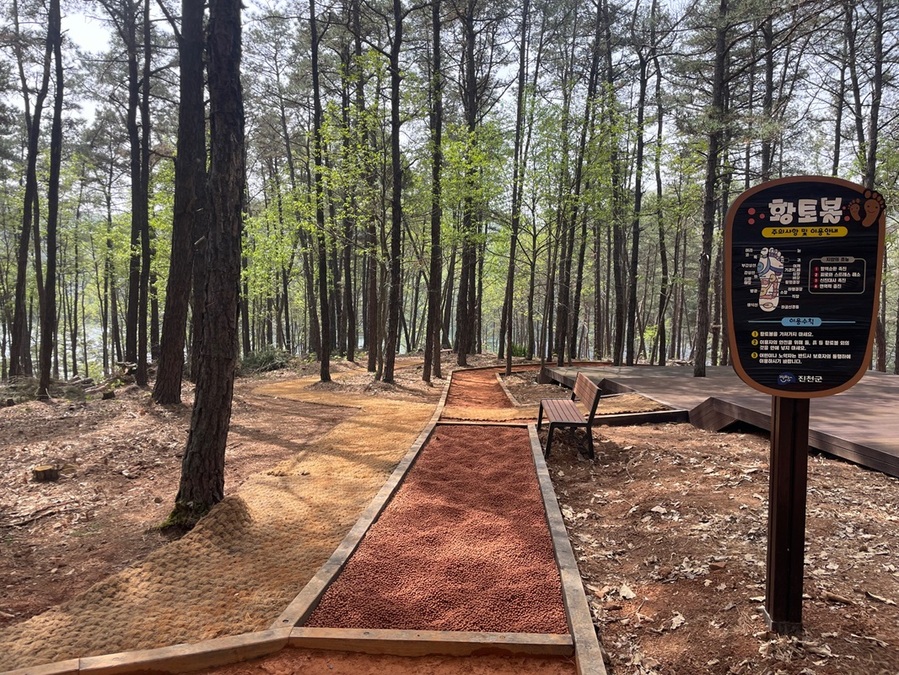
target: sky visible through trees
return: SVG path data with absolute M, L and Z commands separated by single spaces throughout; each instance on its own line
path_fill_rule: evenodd
M 898 5 L 895 0 L 776 2 L 728 0 L 598 2 L 474 0 L 332 0 L 309 3 L 257 0 L 242 11 L 246 155 L 236 347 L 244 360 L 313 354 L 322 358 L 322 380 L 331 359 L 353 358 L 389 382 L 397 352 L 427 352 L 426 378 L 440 373 L 440 362 L 486 351 L 553 361 L 599 357 L 619 363 L 690 363 L 703 366 L 729 363 L 722 275 L 722 221 L 728 205 L 741 191 L 762 181 L 794 174 L 836 175 L 877 189 L 888 200 L 887 252 L 873 367 L 895 372 L 899 314 L 893 204 L 899 181 L 896 91 Z M 137 363 L 138 380 L 149 380 L 148 361 L 177 374 L 153 395 L 176 400 L 180 374 L 193 378 L 200 348 L 210 205 L 205 188 L 177 197 L 187 184 L 205 185 L 208 160 L 202 149 L 178 157 L 186 126 L 181 103 L 190 87 L 204 104 L 207 145 L 209 89 L 181 81 L 189 41 L 180 4 L 169 0 L 61 0 L 61 49 L 48 48 L 49 3 L 15 0 L 0 12 L 0 377 L 38 374 L 42 362 L 55 379 L 110 374 L 122 363 Z M 61 146 L 53 148 L 54 110 L 61 116 Z

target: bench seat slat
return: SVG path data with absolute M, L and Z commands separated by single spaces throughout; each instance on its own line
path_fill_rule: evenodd
M 601 394 L 600 388 L 582 373 L 578 373 L 572 393 L 590 412 L 586 415 L 573 400 L 557 399 L 541 399 L 538 415 L 538 429 L 540 429 L 544 418 L 550 424 L 544 456 L 549 456 L 554 430 L 560 427 L 586 427 L 589 457 L 594 458 L 592 431 L 592 426 Z
M 586 425 L 585 415 L 578 407 L 575 403 L 569 400 L 556 399 L 549 399 L 544 401 L 544 412 L 547 418 L 551 422 L 560 422 L 573 425 L 578 423 Z

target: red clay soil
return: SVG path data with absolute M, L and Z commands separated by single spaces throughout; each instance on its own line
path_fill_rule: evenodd
M 447 398 L 446 405 L 464 407 L 509 409 L 514 407 L 497 380 L 496 374 L 503 369 L 497 368 L 464 371 L 455 371 L 452 376 L 452 383 Z
M 498 655 L 481 655 L 461 657 L 435 655 L 412 657 L 361 654 L 287 648 L 274 655 L 246 662 L 206 670 L 197 675 L 320 675 L 325 672 L 329 675 L 574 675 L 575 667 L 572 659 L 561 657 L 541 657 Z
M 561 586 L 530 450 L 528 432 L 522 427 L 438 426 L 393 500 L 372 527 L 305 625 L 309 626 L 347 628 L 546 633 L 568 633 L 561 593 Z

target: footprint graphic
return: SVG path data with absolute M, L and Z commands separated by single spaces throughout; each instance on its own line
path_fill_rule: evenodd
M 783 256 L 779 250 L 768 247 L 761 249 L 757 264 L 757 274 L 761 287 L 759 298 L 759 306 L 763 311 L 770 312 L 777 308 L 779 301 L 780 284 L 784 270 Z
M 885 209 L 885 199 L 878 193 L 867 189 L 864 194 L 865 198 L 864 205 L 864 217 L 861 224 L 867 228 L 879 220 Z
M 851 217 L 853 221 L 858 222 L 862 220 L 861 207 L 861 203 L 860 199 L 854 199 L 849 203 L 848 207 Z

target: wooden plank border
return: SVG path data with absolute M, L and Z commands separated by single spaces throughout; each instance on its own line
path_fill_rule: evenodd
M 494 427 L 498 426 L 503 427 L 525 427 L 531 422 L 526 422 L 524 417 L 519 419 L 507 421 L 489 420 L 442 420 L 438 422 L 438 426 L 483 426 Z M 527 418 L 531 418 L 530 414 Z
M 516 398 L 511 392 L 502 378 L 504 373 L 498 372 L 496 374 L 496 378 L 500 386 L 507 397 L 511 403 L 515 408 L 519 408 L 524 407 Z
M 350 629 L 296 627 L 291 632 L 287 647 L 405 656 L 417 656 L 434 654 L 464 656 L 498 653 L 570 657 L 574 652 L 572 636 L 567 634 L 506 633 L 414 630 Z
M 79 673 L 87 675 L 117 675 L 139 672 L 179 673 L 236 663 L 275 653 L 286 647 L 290 631 L 281 629 L 213 639 L 191 644 L 183 644 L 153 649 L 132 651 L 109 655 L 80 658 Z
M 312 578 L 270 627 L 270 630 L 293 627 L 307 619 L 317 606 L 323 594 L 342 570 L 368 530 L 384 509 L 397 490 L 435 428 L 445 406 L 452 379 L 452 372 L 446 382 L 440 399 L 430 420 L 379 491 L 366 508 L 338 547 Z
M 2 675 L 119 675 L 130 673 L 181 673 L 242 662 L 281 651 L 288 643 L 291 629 L 281 629 L 248 633 L 208 640 L 190 644 L 181 644 L 151 649 L 129 651 L 105 655 L 86 657 L 8 671 Z
M 545 509 L 547 523 L 552 539 L 554 551 L 561 578 L 563 598 L 569 625 L 569 629 L 574 641 L 576 666 L 579 675 L 607 675 L 601 650 L 576 561 L 543 454 L 535 424 L 528 425 L 534 463 Z

